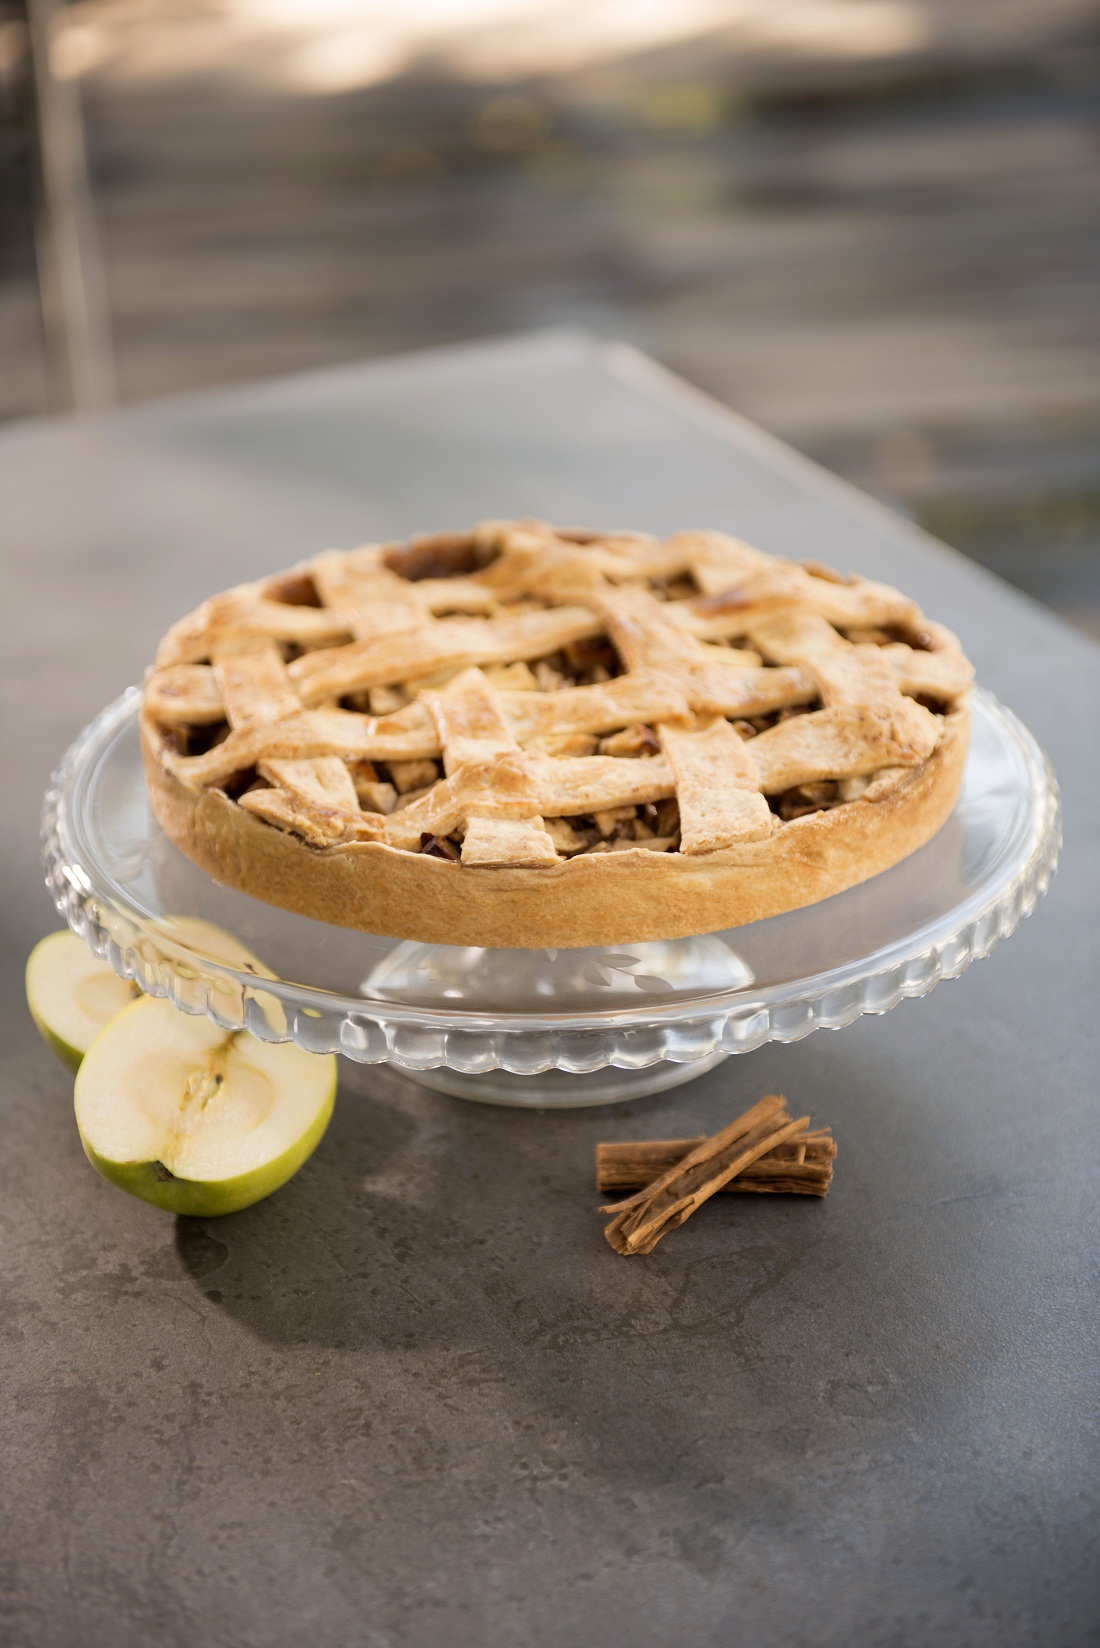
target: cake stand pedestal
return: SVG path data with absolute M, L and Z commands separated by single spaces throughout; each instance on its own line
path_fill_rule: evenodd
M 609 1103 L 663 1090 L 770 1041 L 794 1041 L 819 1028 L 839 1029 L 864 1013 L 879 1014 L 959 973 L 1012 933 L 1047 887 L 1061 842 L 1058 791 L 1049 765 L 1026 728 L 988 693 L 975 693 L 972 746 L 960 800 L 933 841 L 891 870 L 819 904 L 737 929 L 673 941 L 580 950 L 490 950 L 419 944 L 350 931 L 288 913 L 217 884 L 175 849 L 152 817 L 145 794 L 137 727 L 139 693 L 133 688 L 92 722 L 66 755 L 46 795 L 42 852 L 49 886 L 67 923 L 122 974 L 188 1012 L 206 1014 L 221 1025 L 365 1063 L 388 1063 L 425 1086 L 483 1102 L 542 1108 Z M 259 960 L 260 969 L 241 959 L 240 945 Z

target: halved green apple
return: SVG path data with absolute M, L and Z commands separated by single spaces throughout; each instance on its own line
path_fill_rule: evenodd
M 158 931 L 164 936 L 198 953 L 243 971 L 253 972 L 262 977 L 275 978 L 274 974 L 240 940 L 214 923 L 200 917 L 165 916 L 158 923 Z
M 178 981 L 200 977 L 201 963 L 196 967 L 189 962 L 186 951 L 218 961 L 241 972 L 251 973 L 259 978 L 276 979 L 276 974 L 237 938 L 208 920 L 198 917 L 165 917 L 159 924 L 161 937 L 184 947 L 184 956 L 172 951 L 172 966 Z M 275 1034 L 282 1034 L 286 1029 L 286 1014 L 279 999 L 271 993 L 254 990 L 250 993 Z M 227 981 L 215 982 L 214 988 L 227 998 L 239 996 L 239 992 Z
M 266 1197 L 289 1179 L 316 1148 L 331 1117 L 338 1080 L 334 1056 L 311 1054 L 291 1044 L 267 1044 L 245 1032 L 226 1033 L 204 1016 L 186 1015 L 164 1000 L 142 997 L 117 1015 L 98 1037 L 79 1068 L 75 1092 L 76 1119 L 85 1151 L 93 1165 L 106 1179 L 171 1213 L 208 1217 L 238 1211 Z
M 34 947 L 26 965 L 26 995 L 31 1014 L 46 1043 L 74 1070 L 78 1068 L 91 1043 L 109 1021 L 139 994 L 136 984 L 118 977 L 108 962 L 96 957 L 83 941 L 67 930 L 49 934 Z

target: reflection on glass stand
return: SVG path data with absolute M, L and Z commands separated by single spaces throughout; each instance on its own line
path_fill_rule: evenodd
M 448 1006 L 506 1014 L 646 1007 L 657 998 L 688 988 L 700 992 L 744 989 L 753 982 L 754 974 L 721 935 L 704 935 L 680 940 L 643 943 L 614 950 L 497 950 L 402 942 L 374 968 L 361 985 L 362 995 L 445 1010 Z

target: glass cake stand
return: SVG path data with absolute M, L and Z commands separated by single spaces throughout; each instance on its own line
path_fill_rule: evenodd
M 686 1081 L 730 1056 L 880 1013 L 955 976 L 1013 932 L 1047 887 L 1060 845 L 1059 793 L 1050 766 L 1026 728 L 987 692 L 975 693 L 972 747 L 960 801 L 935 839 L 893 869 L 816 905 L 736 929 L 672 941 L 580 950 L 494 950 L 428 945 L 355 932 L 294 915 L 217 884 L 171 845 L 147 806 L 137 730 L 138 690 L 132 688 L 88 726 L 65 756 L 46 795 L 42 849 L 48 884 L 67 923 L 120 973 L 189 1012 L 206 1014 L 222 1026 L 367 1063 L 389 1063 L 423 1085 L 468 1098 L 521 1106 L 573 1106 L 629 1099 Z

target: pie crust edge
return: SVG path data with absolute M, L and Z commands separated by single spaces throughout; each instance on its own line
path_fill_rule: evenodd
M 959 797 L 969 744 L 969 698 L 964 694 L 944 718 L 942 737 L 930 757 L 877 800 L 859 799 L 791 821 L 770 837 L 692 858 L 640 850 L 580 855 L 546 867 L 479 867 L 406 852 L 381 842 L 355 842 L 319 849 L 258 819 L 219 791 L 189 789 L 161 763 L 158 729 L 143 712 L 140 737 L 148 790 L 155 817 L 174 845 L 216 880 L 262 901 L 317 920 L 378 935 L 424 942 L 497 948 L 584 947 L 677 938 L 734 927 L 808 905 L 854 886 L 900 862 L 929 841 L 945 823 Z

